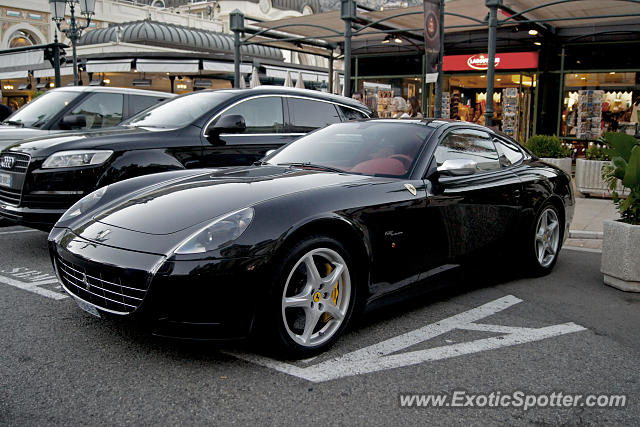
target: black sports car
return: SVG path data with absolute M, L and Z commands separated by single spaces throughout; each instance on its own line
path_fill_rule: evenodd
M 424 283 L 467 255 L 497 244 L 520 251 L 519 259 L 533 274 L 546 274 L 553 268 L 573 213 L 574 200 L 569 177 L 562 171 L 539 160 L 511 140 L 482 126 L 442 120 L 373 120 L 335 124 L 307 135 L 275 152 L 254 166 L 169 172 L 135 178 L 109 185 L 83 198 L 65 213 L 49 235 L 51 257 L 61 283 L 83 308 L 95 314 L 106 313 L 151 320 L 158 335 L 230 338 L 246 336 L 253 332 L 272 337 L 281 349 L 295 356 L 307 356 L 324 349 L 339 337 L 355 312 L 371 302 L 411 284 Z

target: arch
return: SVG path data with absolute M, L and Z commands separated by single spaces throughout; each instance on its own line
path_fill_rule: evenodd
M 18 31 L 22 31 L 28 33 L 36 39 L 40 42 L 35 44 L 43 44 L 48 42 L 48 38 L 39 30 L 34 26 L 30 24 L 26 23 L 18 23 L 8 28 L 3 35 L 2 40 L 0 45 L 2 49 L 8 49 L 10 40 L 13 35 Z

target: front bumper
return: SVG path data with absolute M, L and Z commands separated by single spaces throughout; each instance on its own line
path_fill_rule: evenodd
M 248 336 L 252 328 L 258 299 L 266 290 L 259 285 L 260 272 L 264 267 L 264 259 L 253 258 L 181 261 L 168 260 L 165 256 L 124 250 L 94 243 L 77 236 L 67 229 L 54 228 L 49 237 L 50 254 L 60 281 L 68 293 L 94 306 L 102 313 L 110 313 L 150 327 L 154 334 L 163 336 L 196 339 L 236 339 Z M 140 288 L 144 291 L 122 291 L 130 296 L 118 296 L 119 290 L 102 282 L 117 283 L 127 288 Z M 69 276 L 67 266 L 71 266 L 77 279 Z M 89 282 L 88 289 L 83 289 L 84 282 Z
M 38 229 L 49 231 L 57 221 L 64 213 L 67 209 L 40 209 L 25 207 L 18 207 L 7 204 L 0 203 L 0 217 L 4 218 L 16 224 Z

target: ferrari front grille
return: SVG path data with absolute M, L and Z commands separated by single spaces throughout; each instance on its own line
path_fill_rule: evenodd
M 142 286 L 127 282 L 123 282 L 122 277 L 111 275 L 107 277 L 101 273 L 92 271 L 65 260 L 57 255 L 56 260 L 59 276 L 67 290 L 79 298 L 101 308 L 114 312 L 125 314 L 135 311 L 140 305 L 147 291 L 147 280 L 142 280 Z

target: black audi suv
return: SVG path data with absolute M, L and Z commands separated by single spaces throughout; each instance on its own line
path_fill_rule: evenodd
M 103 130 L 28 140 L 9 147 L 0 153 L 0 215 L 12 222 L 48 231 L 62 214 L 80 198 L 103 186 L 132 177 L 172 170 L 209 167 L 249 165 L 263 157 L 269 151 L 277 148 L 313 130 L 333 123 L 369 117 L 371 112 L 362 104 L 352 99 L 315 91 L 264 86 L 255 89 L 204 91 L 183 95 L 164 102 L 135 116 L 116 127 Z

